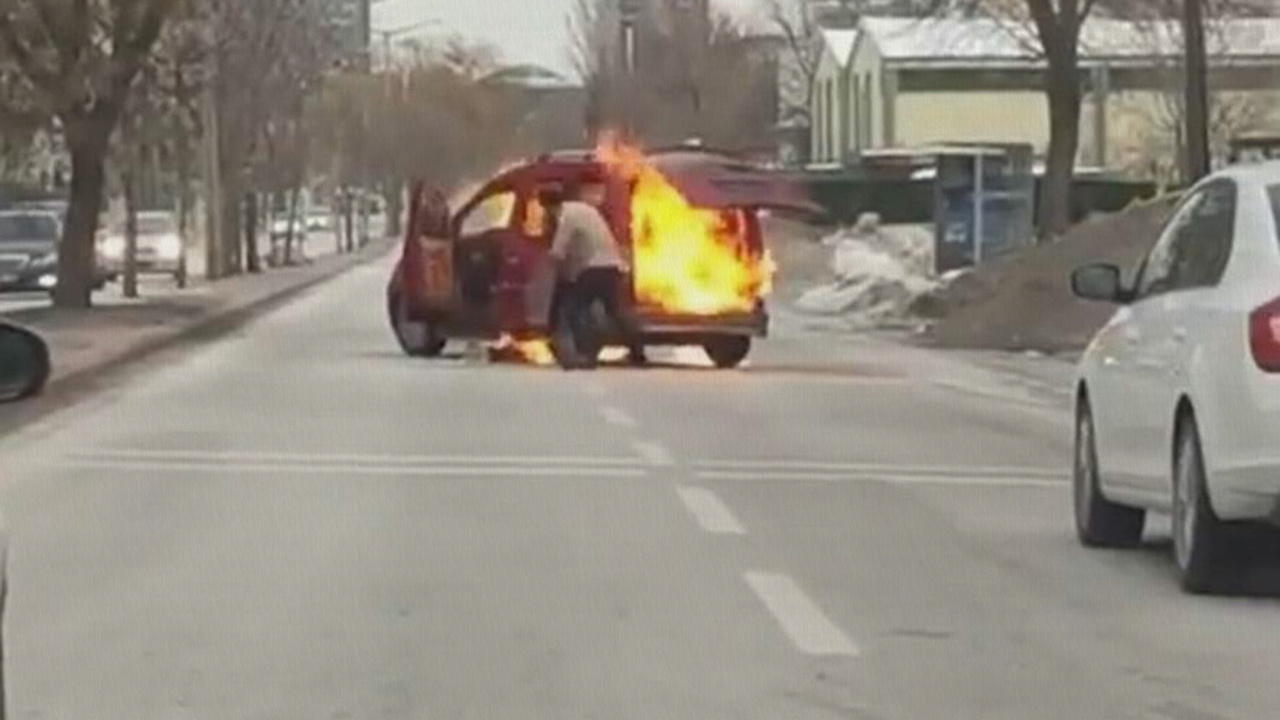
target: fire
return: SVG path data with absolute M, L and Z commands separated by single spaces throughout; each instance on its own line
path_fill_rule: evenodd
M 631 228 L 637 301 L 674 313 L 706 315 L 753 310 L 758 299 L 769 293 L 774 267 L 769 258 L 752 252 L 746 243 L 744 211 L 724 213 L 695 207 L 636 149 L 606 135 L 596 151 L 609 170 L 634 183 L 631 204 Z
M 555 358 L 548 341 L 544 339 L 516 339 L 504 334 L 492 348 L 493 357 L 500 360 L 507 359 L 508 361 L 517 359 L 522 362 L 532 365 L 541 366 L 549 366 L 555 364 Z

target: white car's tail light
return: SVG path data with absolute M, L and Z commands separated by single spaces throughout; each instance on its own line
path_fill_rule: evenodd
M 1273 373 L 1280 373 L 1280 297 L 1252 311 L 1249 318 L 1250 338 L 1250 347 L 1255 362 L 1261 370 Z

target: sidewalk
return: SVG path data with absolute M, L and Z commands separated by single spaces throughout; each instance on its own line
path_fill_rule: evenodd
M 3 317 L 38 331 L 50 346 L 54 369 L 51 388 L 142 358 L 184 340 L 212 336 L 232 328 L 269 307 L 352 268 L 382 257 L 399 243 L 395 238 L 374 241 L 354 254 L 324 256 L 307 265 L 266 270 L 260 274 L 242 275 L 215 282 L 196 280 L 184 291 L 169 285 L 142 284 L 143 297 L 133 301 L 122 300 L 87 311 L 65 311 L 46 306 L 23 309 L 8 313 Z

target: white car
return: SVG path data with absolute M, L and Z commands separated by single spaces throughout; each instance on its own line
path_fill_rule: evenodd
M 151 211 L 137 213 L 137 244 L 136 263 L 139 274 L 158 274 L 171 275 L 180 287 L 185 286 L 187 278 L 185 250 L 176 214 L 165 211 Z M 113 277 L 123 275 L 125 268 L 126 242 L 124 225 L 120 224 L 99 243 L 99 263 Z
M 1171 512 L 1174 553 L 1184 589 L 1194 592 L 1219 591 L 1238 568 L 1252 531 L 1280 522 L 1280 162 L 1225 170 L 1198 183 L 1179 204 L 1130 287 L 1115 266 L 1093 265 L 1075 271 L 1072 288 L 1081 298 L 1119 303 L 1121 309 L 1095 337 L 1081 360 L 1078 378 L 1074 498 L 1079 539 L 1088 546 L 1127 547 L 1139 544 L 1147 511 Z

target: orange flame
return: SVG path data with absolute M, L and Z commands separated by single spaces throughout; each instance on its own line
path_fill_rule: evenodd
M 538 366 L 549 366 L 555 364 L 555 358 L 548 341 L 544 339 L 517 339 L 505 334 L 498 339 L 492 349 L 497 359 L 509 361 L 517 360 L 528 364 Z
M 636 296 L 640 303 L 676 313 L 702 315 L 752 311 L 758 299 L 769 293 L 774 267 L 767 254 L 752 253 L 747 241 L 744 211 L 722 212 L 693 207 L 673 184 L 635 148 L 619 141 L 615 136 L 605 135 L 597 148 L 597 154 L 609 170 L 633 184 L 630 227 L 633 250 Z

